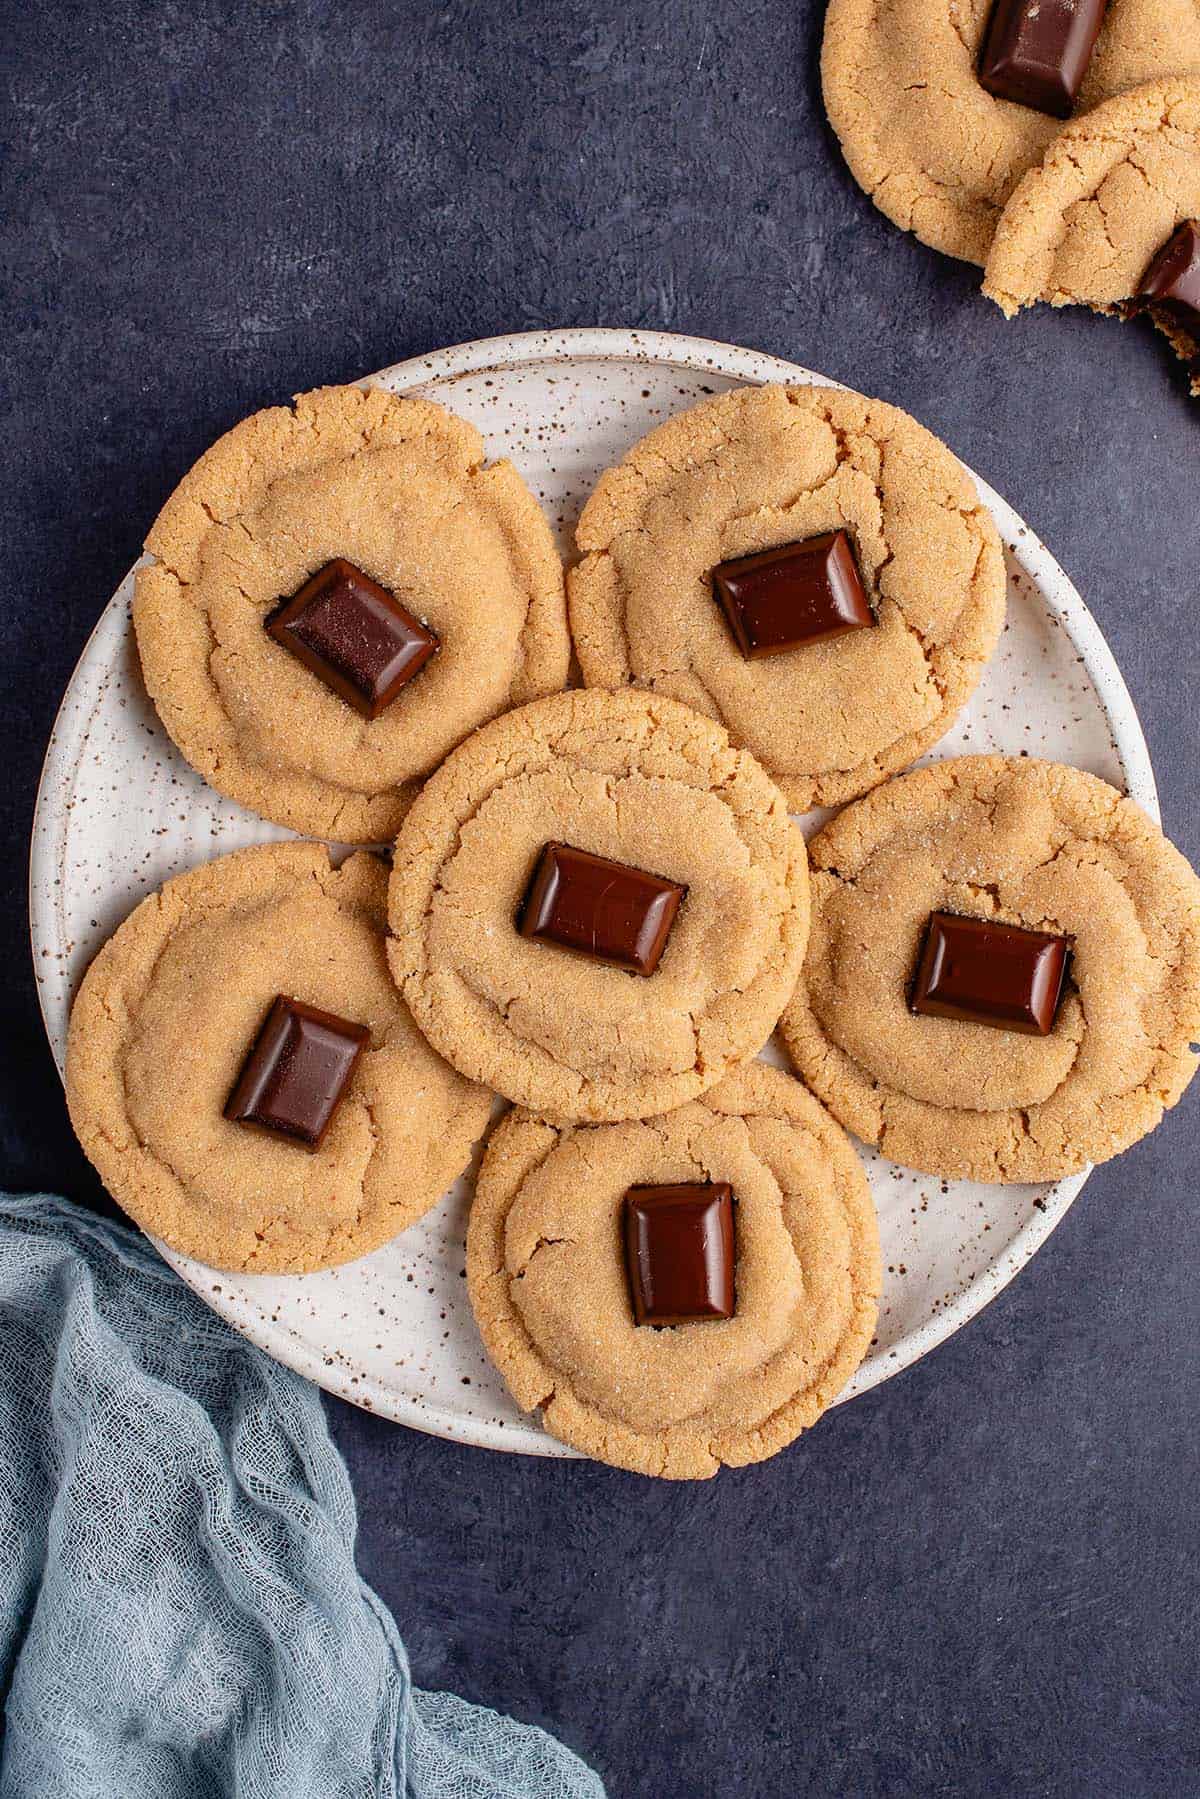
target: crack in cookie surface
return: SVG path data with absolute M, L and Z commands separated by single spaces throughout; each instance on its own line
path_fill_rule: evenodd
M 1131 801 L 1084 772 L 1030 759 L 976 757 L 947 761 L 894 782 L 845 812 L 812 841 L 814 914 L 808 960 L 781 1027 L 795 1066 L 843 1124 L 902 1164 L 948 1177 L 1009 1181 L 1054 1179 L 1114 1155 L 1152 1128 L 1192 1078 L 1200 1015 L 1200 884 L 1183 858 Z M 940 909 L 1067 936 L 1073 949 L 1069 984 L 1050 1036 L 1030 1037 L 959 1021 L 915 1016 L 908 1008 L 909 985 L 927 917 Z
M 912 419 L 886 404 L 835 390 L 770 387 L 732 391 L 670 419 L 602 476 L 576 530 L 583 559 L 568 577 L 572 634 L 587 685 L 614 689 L 631 683 L 681 700 L 712 716 L 761 761 L 796 811 L 851 798 L 915 759 L 942 736 L 976 684 L 1003 623 L 1006 577 L 998 534 L 969 479 L 949 451 Z M 838 529 L 849 532 L 876 618 L 875 627 L 764 659 L 746 661 L 735 646 L 711 591 L 710 572 L 719 562 Z
M 146 540 L 155 561 L 137 575 L 134 618 L 146 682 L 165 725 L 185 755 L 220 791 L 293 828 L 364 842 L 392 837 L 423 776 L 471 729 L 510 706 L 563 687 L 569 660 L 561 566 L 545 517 L 509 463 L 485 466 L 482 439 L 472 426 L 428 401 L 353 387 L 299 395 L 292 408 L 275 408 L 242 421 L 203 456 L 168 501 Z M 343 555 L 401 598 L 439 634 L 440 650 L 409 688 L 369 724 L 268 637 L 262 621 L 315 571 Z
M 296 1273 L 362 1256 L 422 1215 L 461 1171 L 486 1124 L 490 1098 L 439 1059 L 420 1035 L 389 979 L 384 948 L 387 870 L 373 857 L 357 854 L 335 871 L 321 845 L 288 844 L 237 853 L 179 877 L 142 903 L 112 937 L 88 970 L 72 1013 L 67 1060 L 68 1104 L 80 1142 L 115 1196 L 146 1230 L 211 1266 Z M 372 1036 L 320 1150 L 314 1153 L 222 1117 L 238 1068 L 277 991 L 369 1026 Z
M 993 0 L 829 0 L 822 53 L 822 81 L 826 108 L 854 177 L 885 215 L 932 247 L 983 266 L 1003 208 L 1026 171 L 1038 164 L 1061 130 L 1061 121 L 989 95 L 977 78 L 978 60 Z M 1109 8 L 1079 96 L 1076 119 L 1113 96 L 1155 79 L 1200 73 L 1200 0 L 1122 0 Z
M 530 1108 L 558 1117 L 613 1118 L 654 1114 L 693 1097 L 761 1048 L 788 996 L 808 932 L 807 866 L 802 838 L 789 821 L 783 797 L 749 755 L 733 749 L 719 726 L 671 700 L 629 691 L 568 693 L 510 714 L 473 737 L 428 784 L 398 839 L 390 898 L 390 966 L 422 1028 L 455 1065 Z M 534 861 L 551 839 L 678 881 L 687 891 L 657 971 L 647 980 L 518 935 L 514 922 Z
M 707 1478 L 723 1465 L 741 1465 L 774 1454 L 818 1418 L 863 1357 L 874 1329 L 880 1274 L 877 1228 L 866 1175 L 848 1142 L 810 1093 L 783 1072 L 756 1062 L 726 1078 L 700 1101 L 651 1120 L 600 1126 L 554 1125 L 517 1111 L 500 1125 L 485 1154 L 468 1234 L 468 1291 L 486 1346 L 522 1407 L 541 1407 L 547 1428 L 585 1453 L 637 1472 L 680 1479 Z M 620 1245 L 619 1212 L 627 1186 L 651 1181 L 730 1180 L 736 1195 L 737 1307 L 733 1320 L 655 1331 L 633 1324 Z

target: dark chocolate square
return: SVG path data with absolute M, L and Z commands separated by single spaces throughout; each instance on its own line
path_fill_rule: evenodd
M 298 1141 L 313 1151 L 319 1148 L 370 1035 L 368 1028 L 281 995 L 276 998 L 249 1052 L 223 1113 L 231 1121 L 255 1125 Z
M 939 911 L 930 916 L 911 994 L 911 1008 L 916 1013 L 986 1025 L 1027 1034 L 1047 1035 L 1054 1026 L 1071 952 L 1066 938 L 993 921 L 979 920 Z
M 746 659 L 775 655 L 876 624 L 849 537 L 845 530 L 837 530 L 804 541 L 722 563 L 712 570 L 713 589 L 741 652 Z
M 1107 0 L 996 0 L 983 46 L 979 69 L 980 85 L 996 96 L 1058 118 L 1070 117 L 1103 22 Z
M 388 591 L 348 561 L 336 558 L 316 573 L 265 622 L 268 633 L 362 716 L 374 720 L 396 697 L 439 647 L 436 635 L 411 614 Z
M 734 1276 L 735 1264 L 732 1193 L 729 1182 L 635 1186 L 627 1191 L 624 1202 L 624 1237 L 628 1278 L 635 1320 L 638 1325 L 669 1326 L 698 1320 L 731 1318 L 735 1308 Z
M 1189 220 L 1181 224 L 1152 260 L 1139 286 L 1137 298 L 1143 305 L 1162 308 L 1200 340 L 1200 221 Z
M 518 918 L 520 934 L 607 962 L 646 977 L 657 969 L 686 887 L 630 866 L 552 841 L 542 850 Z

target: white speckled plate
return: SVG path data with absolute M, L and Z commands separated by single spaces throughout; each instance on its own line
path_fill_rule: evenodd
M 211 792 L 183 762 L 160 728 L 141 685 L 129 616 L 131 574 L 105 609 L 72 677 L 48 749 L 36 810 L 31 867 L 32 946 L 46 1028 L 61 1068 L 71 995 L 92 954 L 137 901 L 167 877 L 222 852 L 288 835 Z M 485 1360 L 466 1299 L 463 1246 L 470 1182 L 464 1178 L 429 1217 L 377 1253 L 345 1268 L 303 1277 L 228 1276 L 163 1250 L 185 1279 L 216 1309 L 259 1345 L 338 1395 L 414 1427 L 475 1444 L 539 1454 L 570 1454 L 517 1410 Z M 424 393 L 460 412 L 482 429 L 492 456 L 509 455 L 541 498 L 568 548 L 571 525 L 600 471 L 662 417 L 715 391 L 771 380 L 822 384 L 822 376 L 766 355 L 702 340 L 636 331 L 569 330 L 474 342 L 398 365 L 371 379 L 392 390 Z M 1100 631 L 1063 571 L 1012 510 L 980 481 L 1009 553 L 1009 619 L 1000 648 L 970 706 L 936 753 L 1029 752 L 1082 766 L 1125 788 L 1156 819 L 1158 803 L 1146 746 L 1129 694 Z M 863 1392 L 932 1349 L 984 1306 L 1036 1251 L 1079 1191 L 1084 1175 L 1043 1188 L 947 1184 L 900 1170 L 867 1150 L 866 1159 L 880 1216 L 886 1270 L 878 1338 L 846 1393 Z

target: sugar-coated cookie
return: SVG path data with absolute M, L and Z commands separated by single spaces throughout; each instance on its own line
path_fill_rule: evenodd
M 867 1179 L 847 1139 L 812 1096 L 782 1071 L 754 1063 L 728 1077 L 697 1102 L 653 1119 L 594 1127 L 554 1125 L 517 1111 L 501 1124 L 488 1146 L 468 1227 L 468 1279 L 471 1301 L 486 1346 L 520 1405 L 541 1410 L 546 1429 L 586 1454 L 635 1472 L 677 1479 L 698 1479 L 773 1455 L 814 1422 L 845 1384 L 870 1345 L 881 1278 L 877 1227 Z M 726 1182 L 732 1191 L 733 1315 L 660 1328 L 636 1322 L 622 1242 L 625 1195 L 632 1186 Z
M 993 96 L 979 80 L 980 52 L 995 0 L 830 0 L 821 59 L 825 106 L 855 178 L 886 216 L 935 249 L 983 265 L 1002 209 L 1025 171 L 1039 163 L 1060 130 L 1061 121 L 1031 107 Z M 1115 94 L 1154 79 L 1200 72 L 1200 0 L 1116 0 L 1108 8 L 1077 99 L 1077 117 Z
M 826 387 L 738 389 L 676 415 L 638 442 L 621 462 L 602 476 L 580 519 L 576 537 L 583 559 L 568 577 L 572 633 L 586 684 L 614 689 L 630 683 L 683 701 L 713 717 L 760 760 L 795 810 L 848 800 L 915 760 L 946 732 L 980 677 L 1003 623 L 1006 581 L 1003 554 L 994 524 L 964 469 L 940 442 L 908 415 L 882 402 Z M 717 600 L 713 572 L 729 560 L 826 536 L 841 530 L 857 566 L 873 625 L 762 656 L 745 654 Z
M 334 870 L 322 846 L 292 842 L 229 855 L 172 880 L 140 904 L 91 963 L 71 1015 L 66 1074 L 70 1114 L 81 1143 L 114 1197 L 148 1231 L 175 1249 L 218 1267 L 257 1272 L 301 1272 L 348 1261 L 378 1247 L 427 1211 L 463 1169 L 487 1122 L 491 1096 L 446 1065 L 416 1029 L 389 976 L 384 947 L 387 871 L 376 857 L 359 852 Z M 224 1116 L 247 1059 L 279 995 L 369 1032 L 318 1147 Z M 294 1042 L 285 1048 L 293 1076 L 302 1075 Z M 313 1072 L 318 1089 L 329 1075 L 319 1059 Z
M 807 935 L 808 897 L 805 847 L 778 789 L 748 753 L 734 748 L 719 725 L 675 701 L 642 692 L 566 692 L 513 712 L 478 731 L 430 779 L 404 822 L 395 850 L 389 906 L 391 967 L 417 1022 L 440 1052 L 464 1073 L 532 1110 L 561 1118 L 599 1121 L 651 1115 L 694 1098 L 762 1048 L 794 984 Z M 522 931 L 547 847 L 556 845 L 616 864 L 612 881 L 561 894 L 562 923 L 588 948 L 603 950 L 605 930 L 638 924 L 629 908 L 639 872 L 684 892 L 652 974 Z
M 155 561 L 137 573 L 134 620 L 146 684 L 167 729 L 189 762 L 220 792 L 297 831 L 358 843 L 390 840 L 421 781 L 470 730 L 512 706 L 563 687 L 570 662 L 561 566 L 548 525 L 535 499 L 508 462 L 486 465 L 482 438 L 471 425 L 430 401 L 344 386 L 319 390 L 240 422 L 203 456 L 168 500 L 146 541 Z M 367 717 L 265 627 L 281 607 L 331 562 L 347 561 L 437 637 L 437 648 L 375 717 Z M 367 650 L 383 660 L 372 620 L 327 617 L 319 623 L 336 662 Z
M 1101 312 L 1123 312 L 1136 295 L 1153 260 L 1181 224 L 1200 219 L 1200 79 L 1175 79 L 1148 84 L 1111 101 L 1067 125 L 1013 194 L 998 225 L 986 268 L 983 291 L 1009 316 L 1041 300 L 1056 306 L 1083 304 Z M 1200 309 L 1190 308 L 1190 319 L 1172 309 L 1153 306 L 1150 313 L 1180 356 L 1192 365 L 1192 391 L 1200 395 Z
M 796 1069 L 842 1124 L 901 1164 L 950 1178 L 1002 1181 L 1049 1181 L 1114 1156 L 1153 1128 L 1179 1098 L 1195 1071 L 1200 1025 L 1200 882 L 1185 860 L 1138 807 L 1105 782 L 1077 769 L 1030 759 L 983 756 L 944 761 L 891 782 L 840 814 L 811 841 L 813 917 L 809 950 L 795 998 L 784 1015 L 782 1031 Z M 1070 952 L 1067 979 L 1051 1030 L 1044 1036 L 950 1016 L 917 1015 L 910 1004 L 930 917 L 939 912 L 1061 936 Z M 941 971 L 953 984 L 962 968 Z

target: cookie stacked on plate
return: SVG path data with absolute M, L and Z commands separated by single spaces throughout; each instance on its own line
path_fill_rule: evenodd
M 499 1095 L 513 1105 L 484 1150 L 468 1229 L 468 1288 L 485 1345 L 520 1403 L 585 1452 L 641 1472 L 693 1479 L 776 1452 L 830 1404 L 870 1345 L 881 1271 L 874 1213 L 862 1164 L 837 1121 L 911 1166 L 984 1180 L 1048 1179 L 1120 1150 L 1154 1124 L 1187 1084 L 1200 1017 L 1200 886 L 1137 808 L 1095 778 L 1044 764 L 974 757 L 898 774 L 941 737 L 978 680 L 1004 621 L 1004 559 L 990 516 L 952 455 L 904 413 L 842 391 L 771 388 L 736 391 L 669 420 L 602 477 L 582 516 L 569 588 L 538 504 L 506 463 L 488 467 L 478 434 L 438 406 L 373 390 L 325 390 L 237 426 L 187 476 L 151 531 L 133 613 L 148 686 L 177 745 L 214 785 L 276 821 L 339 842 L 394 840 L 391 863 L 361 848 L 335 867 L 324 843 L 290 841 L 222 858 L 170 882 L 133 912 L 91 965 L 71 1015 L 67 1094 L 79 1138 L 115 1195 L 151 1233 L 218 1267 L 299 1273 L 364 1255 L 425 1214 L 467 1164 Z M 790 810 L 850 801 L 813 842 L 812 864 Z M 754 1059 L 779 1022 L 800 1079 Z M 586 687 L 566 688 L 572 639 Z
M 1146 311 L 1186 365 L 1193 394 L 1200 394 L 1200 0 L 865 0 L 829 0 L 822 57 L 825 104 L 854 176 L 886 215 L 933 247 L 985 267 L 983 290 L 1010 316 L 1031 303 L 1082 304 L 1123 318 Z

